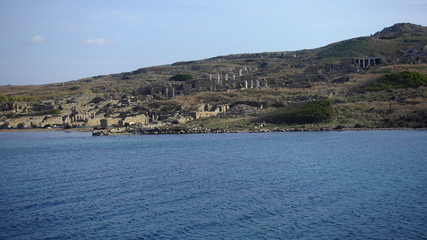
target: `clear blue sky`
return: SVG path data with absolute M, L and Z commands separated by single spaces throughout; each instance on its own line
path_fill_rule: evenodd
M 369 35 L 399 22 L 409 22 L 427 26 L 427 0 L 264 0 L 16 0 L 0 0 L 0 85 L 10 84 L 15 85 L 38 84 L 70 81 L 92 76 L 131 71 L 143 67 L 168 64 L 178 61 L 195 60 L 230 54 L 298 50 L 320 47 L 334 42 L 356 37 Z

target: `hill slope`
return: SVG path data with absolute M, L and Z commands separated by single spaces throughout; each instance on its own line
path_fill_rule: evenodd
M 4 86 L 0 87 L 2 105 L 0 114 L 2 123 L 14 127 L 19 123 L 25 125 L 40 125 L 58 115 L 54 125 L 99 125 L 100 119 L 108 119 L 115 124 L 122 123 L 133 117 L 128 123 L 138 122 L 162 124 L 190 123 L 218 127 L 240 126 L 247 128 L 256 124 L 250 120 L 272 111 L 304 102 L 328 98 L 336 100 L 332 106 L 334 114 L 326 122 L 326 126 L 332 125 L 378 127 L 390 126 L 426 127 L 423 115 L 427 115 L 425 88 L 388 89 L 378 92 L 360 91 L 366 84 L 380 78 L 385 74 L 412 71 L 427 75 L 427 27 L 406 23 L 401 23 L 384 29 L 370 36 L 351 39 L 331 44 L 327 46 L 310 50 L 248 54 L 235 54 L 196 61 L 178 62 L 173 64 L 139 69 L 131 72 L 92 77 L 63 83 L 33 86 Z M 211 116 L 221 116 L 213 120 L 203 119 Z
M 283 86 L 284 82 L 306 80 L 304 75 L 309 67 L 321 68 L 328 64 L 337 64 L 344 59 L 350 59 L 354 57 L 368 57 L 381 56 L 386 65 L 415 62 L 426 62 L 427 28 L 417 25 L 406 23 L 401 23 L 382 30 L 369 37 L 361 37 L 334 43 L 318 49 L 289 52 L 280 52 L 249 54 L 237 54 L 225 56 L 221 56 L 203 60 L 186 62 L 179 62 L 169 65 L 142 68 L 131 72 L 92 77 L 63 83 L 34 86 L 0 86 L 0 93 L 23 95 L 37 95 L 49 97 L 64 94 L 72 94 L 76 92 L 105 92 L 118 93 L 127 92 L 154 84 L 179 86 L 175 83 L 168 80 L 175 75 L 182 73 L 192 74 L 198 80 L 209 79 L 209 73 L 215 77 L 219 74 L 233 71 L 238 74 L 239 69 L 257 69 L 252 78 L 262 78 L 271 81 L 272 86 Z M 330 77 L 335 78 L 335 75 Z

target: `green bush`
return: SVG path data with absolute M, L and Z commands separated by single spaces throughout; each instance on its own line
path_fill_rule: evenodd
M 7 98 L 4 94 L 2 94 L 0 93 L 0 103 L 4 103 L 9 102 L 8 96 Z
M 16 117 L 16 113 L 12 112 L 7 113 L 6 116 L 5 114 L 6 118 L 12 119 L 10 118 L 15 118 Z
M 417 72 L 403 71 L 403 72 L 391 74 L 386 74 L 381 78 L 373 82 L 369 83 L 366 87 L 366 91 L 378 91 L 390 89 L 409 88 L 414 87 L 418 87 L 423 85 L 427 85 L 427 76 Z
M 33 96 L 22 95 L 18 96 L 10 96 L 8 97 L 3 94 L 0 94 L 0 103 L 9 102 L 29 102 L 37 100 L 37 98 Z
M 191 74 L 178 74 L 170 78 L 170 80 L 177 81 L 185 81 L 190 80 L 194 78 Z
M 298 104 L 280 109 L 269 113 L 254 120 L 258 122 L 263 122 L 279 124 L 285 123 L 286 124 L 304 124 L 315 123 L 326 120 L 333 112 L 331 105 L 334 102 L 330 100 L 319 100 L 310 102 Z
M 57 115 L 61 114 L 61 113 L 60 109 L 54 108 L 56 109 L 51 110 L 50 114 L 53 115 Z
M 61 110 L 56 108 L 54 109 L 45 111 L 36 113 L 33 115 L 37 116 L 50 115 L 59 115 L 61 114 Z

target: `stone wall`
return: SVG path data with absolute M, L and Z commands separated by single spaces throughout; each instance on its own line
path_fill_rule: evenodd
M 37 116 L 35 117 L 24 117 L 13 119 L 9 119 L 6 121 L 9 125 L 9 126 L 13 128 L 17 127 L 20 123 L 26 128 L 32 127 L 34 125 L 39 126 L 43 125 L 41 124 L 44 118 L 43 116 Z
M 28 112 L 28 108 L 27 103 L 15 102 L 7 102 L 9 103 L 5 103 L 0 106 L 0 110 L 3 111 L 12 111 L 16 113 L 26 113 Z
M 106 119 L 107 121 L 107 125 L 110 126 L 114 125 L 117 126 L 119 125 L 120 118 L 92 118 L 87 120 L 86 123 L 87 126 L 95 127 L 97 126 L 101 126 L 101 121 L 102 119 Z
M 229 105 L 217 105 L 213 111 L 209 111 L 210 107 L 211 108 L 209 104 L 201 104 L 196 112 L 195 111 L 194 118 L 197 119 L 206 118 L 214 116 L 217 116 L 218 114 L 227 112 L 229 109 Z
M 34 104 L 32 107 L 32 111 L 39 112 L 45 111 L 49 111 L 54 109 L 54 107 L 51 102 L 46 102 L 42 103 Z
M 146 115 L 142 114 L 139 115 L 124 117 L 122 121 L 124 125 L 125 124 L 127 123 L 130 124 L 146 124 L 148 123 L 148 119 Z
M 186 81 L 184 85 L 184 94 L 189 94 L 200 91 L 208 91 L 215 90 L 215 83 L 213 80 L 209 80 L 204 79 L 200 80 L 196 80 Z
M 217 116 L 219 113 L 219 111 L 199 111 L 201 112 L 196 112 L 195 115 L 195 119 L 208 118 L 208 117 Z
M 55 126 L 53 125 L 59 126 L 63 125 L 63 120 L 62 116 L 50 116 L 52 117 L 47 116 L 42 122 L 42 126 L 44 126 L 48 125 Z
M 91 127 L 99 126 L 100 124 L 100 120 L 102 119 L 98 118 L 90 118 L 92 119 L 88 119 L 86 122 L 87 127 L 88 126 L 93 126 Z

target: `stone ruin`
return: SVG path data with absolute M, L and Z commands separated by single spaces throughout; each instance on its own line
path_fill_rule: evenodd
M 258 69 L 256 68 L 250 68 L 244 67 L 244 68 L 222 71 L 215 73 L 209 73 L 195 79 L 177 83 L 178 82 L 167 83 L 169 84 L 154 83 L 140 88 L 136 91 L 133 94 L 144 101 L 161 100 L 169 99 L 181 94 L 188 95 L 198 92 L 209 91 L 224 91 L 234 89 L 263 88 L 267 88 L 268 86 L 267 80 L 263 79 L 263 80 L 257 78 L 254 74 Z M 144 96 L 150 96 L 152 99 L 145 99 Z
M 183 93 L 187 95 L 197 92 L 208 91 L 222 91 L 234 89 L 264 88 L 268 88 L 268 83 L 266 79 L 261 80 L 257 78 L 254 74 L 257 70 L 255 67 L 254 69 L 245 67 L 245 68 L 238 69 L 226 71 L 214 74 L 211 73 L 204 78 L 186 81 L 183 86 Z
M 196 112 L 194 114 L 194 119 L 198 119 L 210 117 L 219 115 L 220 114 L 225 114 L 229 109 L 230 108 L 229 105 L 218 105 L 213 108 L 213 107 L 208 104 L 200 104 Z
M 354 59 L 354 63 L 361 67 L 365 69 L 367 68 L 381 64 L 381 57 L 356 57 L 352 59 Z

